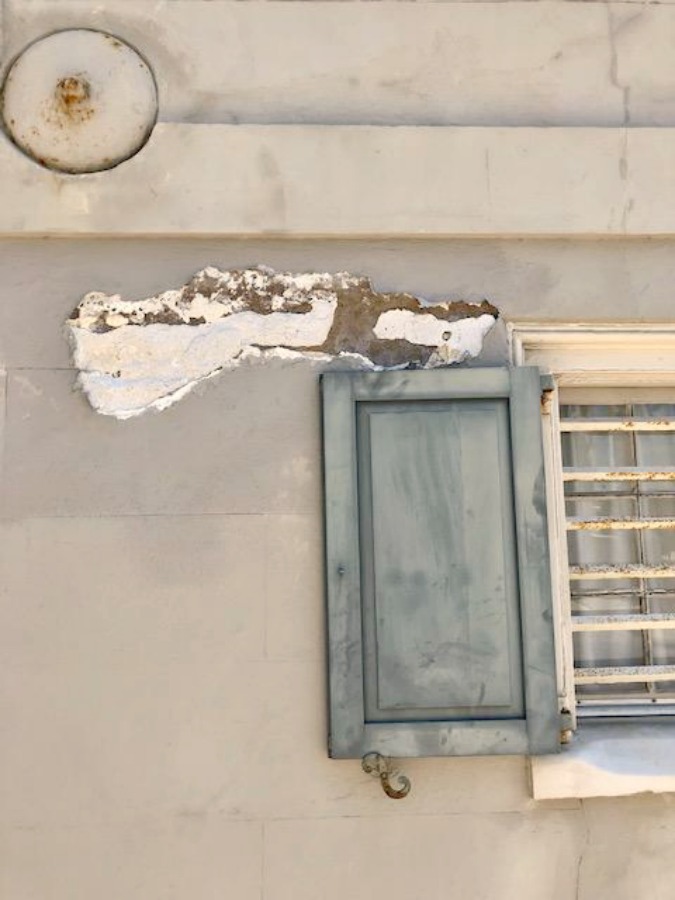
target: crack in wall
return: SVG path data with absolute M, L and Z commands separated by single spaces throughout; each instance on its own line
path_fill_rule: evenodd
M 409 367 L 437 367 L 479 355 L 483 341 L 499 313 L 488 301 L 477 304 L 460 301 L 427 303 L 407 293 L 377 293 L 368 278 L 344 273 L 278 273 L 266 268 L 225 271 L 210 267 L 198 272 L 185 286 L 137 301 L 97 292 L 86 294 L 66 322 L 80 386 L 97 412 L 123 419 L 171 406 L 204 380 L 245 363 L 259 363 L 271 358 L 292 361 L 304 360 L 323 366 L 337 362 L 353 368 L 374 369 Z
M 624 201 L 621 209 L 620 226 L 620 231 L 626 234 L 629 216 L 634 206 L 634 199 L 628 195 L 629 176 L 629 128 L 631 124 L 631 86 L 621 82 L 619 76 L 619 61 L 617 45 L 617 37 L 642 17 L 642 10 L 628 17 L 624 17 L 618 22 L 611 6 L 607 5 L 607 16 L 610 59 L 609 66 L 609 82 L 621 93 L 623 113 L 623 128 L 621 148 L 618 165 L 620 178 L 624 184 Z

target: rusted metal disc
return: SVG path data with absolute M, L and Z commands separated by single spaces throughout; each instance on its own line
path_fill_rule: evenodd
M 17 145 L 40 164 L 56 170 L 72 173 L 94 172 L 113 167 L 136 153 L 147 141 L 157 118 L 157 90 L 153 75 L 147 63 L 129 44 L 114 36 L 100 31 L 77 29 L 53 33 L 29 45 L 18 57 L 8 71 L 2 94 L 2 115 L 7 132 Z

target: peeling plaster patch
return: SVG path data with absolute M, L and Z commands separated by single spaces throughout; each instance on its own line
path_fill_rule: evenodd
M 405 340 L 411 343 L 427 346 L 437 344 L 436 355 L 444 363 L 459 362 L 469 357 L 476 357 L 481 350 L 484 338 L 495 322 L 493 315 L 483 314 L 476 318 L 460 320 L 450 325 L 445 321 L 428 314 L 416 314 L 407 310 L 391 310 L 382 314 L 375 325 L 374 332 L 377 338 L 386 339 Z
M 245 362 L 262 362 L 271 358 L 289 361 L 303 360 L 324 366 L 336 362 L 348 368 L 371 369 L 438 366 L 476 356 L 498 313 L 490 303 L 447 302 L 429 305 L 406 293 L 376 293 L 368 279 L 344 273 L 281 274 L 265 268 L 224 271 L 209 267 L 196 274 L 185 286 L 137 302 L 97 292 L 86 294 L 67 322 L 80 384 L 96 411 L 123 419 L 154 409 L 161 411 L 179 400 L 201 382 Z

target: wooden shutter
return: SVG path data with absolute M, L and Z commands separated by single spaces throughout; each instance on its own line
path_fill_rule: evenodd
M 330 700 L 330 752 L 333 757 L 360 757 L 371 750 L 394 756 L 425 756 L 544 753 L 558 751 L 560 726 L 556 685 L 540 413 L 540 380 L 537 368 L 448 370 L 362 374 L 343 373 L 323 375 L 325 488 Z

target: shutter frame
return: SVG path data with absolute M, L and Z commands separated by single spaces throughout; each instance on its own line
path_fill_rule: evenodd
M 522 636 L 525 671 L 526 713 L 529 753 L 546 754 L 560 751 L 560 721 L 557 692 L 551 578 L 547 521 L 546 492 L 540 405 L 541 389 L 539 370 L 533 366 L 510 369 L 512 388 L 510 409 L 516 521 L 520 587 Z
M 430 756 L 550 753 L 559 751 L 559 718 L 545 504 L 546 504 L 540 412 L 540 377 L 538 369 L 526 367 L 518 369 L 442 369 L 429 372 L 333 373 L 322 376 L 326 531 L 326 570 L 330 712 L 330 756 L 355 759 L 373 750 L 392 756 Z M 359 482 L 357 446 L 357 408 L 360 403 L 478 400 L 508 399 L 511 441 L 511 457 L 522 642 L 522 667 L 525 713 L 517 718 L 487 718 L 423 721 L 366 721 L 364 690 L 364 633 L 361 559 Z

